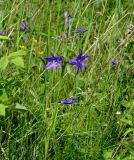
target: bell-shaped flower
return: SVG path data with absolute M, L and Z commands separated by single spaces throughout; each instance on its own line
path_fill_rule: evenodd
M 60 103 L 69 105 L 72 104 L 76 103 L 78 101 L 74 98 L 69 98 L 71 99 L 65 99 L 61 100 L 61 102 Z
M 75 65 L 77 68 L 77 75 L 80 71 L 81 70 L 85 70 L 86 66 L 85 61 L 86 61 L 90 58 L 89 57 L 88 55 L 83 55 L 82 50 L 83 49 L 80 49 L 79 54 L 77 57 L 71 59 L 69 63 L 72 65 Z
M 49 63 L 45 66 L 44 67 L 45 70 L 53 69 L 56 70 L 57 68 L 58 67 L 62 65 L 62 57 L 58 55 L 56 56 L 53 55 L 45 58 L 47 61 Z

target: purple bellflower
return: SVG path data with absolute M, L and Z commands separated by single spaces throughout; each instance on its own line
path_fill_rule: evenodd
M 80 28 L 72 32 L 77 33 L 83 33 L 89 30 L 82 28 Z
M 72 98 L 68 99 L 65 99 L 61 100 L 61 102 L 60 103 L 69 105 L 72 104 L 76 103 L 78 101 L 76 99 Z
M 20 26 L 22 30 L 26 32 L 27 30 L 28 32 L 28 27 L 24 21 L 22 21 Z
M 89 56 L 87 55 L 83 55 L 82 50 L 83 49 L 80 49 L 79 54 L 77 57 L 71 59 L 69 63 L 72 65 L 75 65 L 77 68 L 77 75 L 79 73 L 82 68 L 83 71 L 86 67 L 86 65 L 87 64 L 83 63 L 89 59 Z
M 114 67 L 118 65 L 118 60 L 114 58 L 111 60 L 112 67 L 113 66 Z
M 48 70 L 52 68 L 55 70 L 58 69 L 56 68 L 62 65 L 62 57 L 58 55 L 56 56 L 53 55 L 45 58 L 48 62 L 48 64 L 43 68 L 46 70 Z

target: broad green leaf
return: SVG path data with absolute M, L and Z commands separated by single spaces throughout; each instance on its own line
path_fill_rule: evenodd
M 22 110 L 26 110 L 28 109 L 24 106 L 18 103 L 17 102 L 15 108 L 18 109 Z
M 0 102 L 3 102 L 8 101 L 8 97 L 6 92 L 5 89 L 0 89 Z
M 7 36 L 0 36 L 0 40 L 9 40 L 9 37 Z
M 8 62 L 8 57 L 7 56 L 3 56 L 0 60 L 0 69 L 2 70 L 6 69 L 7 66 L 9 61 Z
M 10 59 L 21 56 L 26 55 L 26 51 L 24 50 L 18 50 L 18 51 L 10 53 L 8 56 Z
M 11 63 L 15 64 L 17 66 L 24 68 L 24 61 L 22 57 L 18 57 L 11 59 Z
M 3 104 L 0 104 L 0 115 L 5 116 L 5 109 L 9 107 Z

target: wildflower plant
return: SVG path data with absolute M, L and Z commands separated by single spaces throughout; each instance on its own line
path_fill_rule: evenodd
M 80 28 L 72 32 L 75 33 L 83 33 L 88 31 L 89 30 L 82 28 Z
M 52 69 L 56 70 L 60 65 L 61 67 L 63 63 L 62 62 L 62 57 L 58 55 L 57 56 L 53 55 L 45 58 L 47 60 L 48 64 L 44 66 L 44 69 L 47 70 Z
M 40 56 L 44 55 L 43 54 L 43 51 L 39 51 L 36 53 Z
M 11 159 L 28 159 L 26 160 L 37 159 L 45 160 L 50 159 L 94 159 L 98 160 L 117 159 L 125 160 L 133 159 L 134 151 L 133 136 L 134 138 L 134 103 L 132 97 L 133 95 L 132 76 L 127 72 L 133 69 L 133 51 L 133 23 L 128 29 L 125 35 L 124 27 L 133 22 L 132 15 L 133 10 L 132 3 L 125 1 L 117 1 L 114 3 L 111 1 L 82 1 L 52 1 L 37 1 L 33 3 L 29 1 L 18 1 L 10 2 L 2 1 L 0 43 L 1 48 L 0 57 L 0 141 L 0 160 Z M 54 54 L 47 56 L 48 51 L 52 48 L 63 53 L 60 55 Z M 86 69 L 88 67 L 89 55 L 83 53 L 91 52 L 92 65 L 88 72 Z M 120 48 L 115 40 L 120 36 L 124 39 Z M 19 22 L 23 17 L 29 21 L 33 26 L 30 27 L 25 21 Z M 52 37 L 58 34 L 61 35 L 56 42 Z M 82 49 L 75 53 L 73 51 L 81 46 Z M 15 24 L 19 24 L 19 27 L 22 32 L 18 31 Z M 84 74 L 74 76 L 75 73 L 81 73 L 85 70 Z M 68 12 L 63 12 L 65 8 L 70 8 Z M 72 68 L 77 71 L 71 74 Z M 71 19 L 69 12 L 73 15 L 73 19 Z M 124 55 L 128 57 L 125 61 Z M 5 30 L 10 31 L 9 35 Z M 78 27 L 83 25 L 83 29 Z M 58 72 L 49 71 L 47 70 L 53 70 Z M 84 25 L 88 27 L 85 30 Z M 18 44 L 25 44 L 25 46 L 21 45 Z M 60 14 L 64 13 L 64 16 Z
M 23 45 L 19 45 L 20 50 L 21 49 L 24 49 L 27 48 Z
M 118 65 L 118 60 L 114 58 L 111 60 L 111 65 L 114 67 Z
M 65 104 L 68 105 L 76 103 L 78 101 L 74 98 L 69 98 L 71 99 L 65 99 L 61 100 L 61 104 Z
M 28 32 L 28 27 L 24 21 L 22 21 L 20 25 L 21 29 L 26 32 L 27 30 Z
M 86 69 L 86 65 L 85 62 L 88 61 L 89 57 L 88 55 L 83 55 L 82 49 L 79 50 L 79 55 L 76 57 L 71 59 L 69 62 L 71 65 L 75 65 L 77 68 L 77 75 L 81 70 L 85 70 Z

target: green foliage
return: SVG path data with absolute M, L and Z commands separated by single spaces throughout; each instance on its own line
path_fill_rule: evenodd
M 26 107 L 18 103 L 16 103 L 15 109 L 22 110 L 27 110 Z
M 5 89 L 0 89 L 0 102 L 7 102 L 9 100 L 8 97 L 7 93 L 6 93 Z
M 134 4 L 133 0 L 127 1 L 116 0 L 116 1 L 105 0 L 63 1 L 36 1 L 8 1 L 2 1 L 0 16 L 1 20 L 0 27 L 1 31 L 5 31 L 10 36 L 0 36 L 0 45 L 1 49 L 0 58 L 0 160 L 91 160 L 106 160 L 110 159 L 121 160 L 134 160 L 134 112 L 133 89 L 133 54 L 134 50 L 133 19 L 133 8 Z M 90 56 L 85 72 L 81 72 L 76 76 L 76 68 L 68 64 L 69 60 L 77 55 L 80 48 L 82 48 L 84 53 Z M 55 71 L 52 70 L 44 71 L 43 68 L 46 63 L 45 57 L 50 56 L 52 53 L 63 56 L 65 67 L 62 67 Z M 64 35 L 67 31 L 64 24 L 65 20 L 63 15 L 66 10 L 72 16 L 68 33 L 68 38 Z M 59 102 L 63 99 L 72 97 L 77 98 L 77 103 L 73 105 L 61 105 Z M 74 30 L 80 28 L 88 29 L 87 33 L 74 34 Z M 24 31 L 19 27 L 22 21 L 26 22 L 29 31 Z M 112 66 L 111 61 L 114 58 L 118 60 L 118 66 Z
M 10 53 L 8 56 L 9 59 L 13 59 L 18 57 L 26 55 L 26 51 L 24 50 L 18 50 L 18 51 Z
M 104 159 L 105 160 L 111 159 L 113 151 L 112 150 L 112 149 L 107 150 L 109 151 L 104 151 L 103 155 Z
M 5 70 L 9 62 L 8 57 L 7 56 L 3 56 L 0 60 L 0 68 L 1 70 Z
M 9 37 L 7 36 L 0 36 L 0 40 L 9 40 Z
M 0 104 L 0 116 L 3 115 L 1 116 L 5 116 L 5 109 L 9 107 L 3 104 Z
M 26 51 L 22 50 L 18 50 L 18 51 L 11 53 L 7 56 L 3 56 L 0 60 L 0 68 L 1 70 L 5 70 L 10 62 L 11 63 L 12 63 L 16 65 L 17 66 L 24 68 L 24 60 L 22 56 L 26 55 Z
M 11 63 L 15 64 L 17 66 L 24 68 L 24 61 L 22 57 L 16 57 L 11 59 Z

